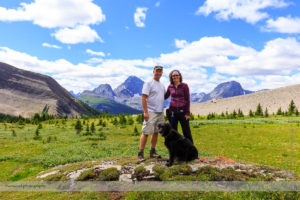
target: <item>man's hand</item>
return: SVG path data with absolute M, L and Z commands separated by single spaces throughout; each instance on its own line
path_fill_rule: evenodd
M 144 111 L 144 117 L 145 121 L 148 121 L 149 119 L 149 113 L 147 112 L 146 114 Z
M 186 120 L 188 120 L 190 116 L 189 115 L 185 115 Z

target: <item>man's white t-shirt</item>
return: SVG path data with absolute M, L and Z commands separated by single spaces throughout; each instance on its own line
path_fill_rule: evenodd
M 142 94 L 144 94 L 148 96 L 147 99 L 147 107 L 149 112 L 163 112 L 164 99 L 165 89 L 164 85 L 160 82 L 155 80 L 156 79 L 152 79 L 152 80 L 145 83 L 144 83 L 142 91 Z

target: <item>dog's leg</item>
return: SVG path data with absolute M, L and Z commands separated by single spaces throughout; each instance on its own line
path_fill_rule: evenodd
M 172 150 L 170 150 L 169 153 L 169 159 L 166 165 L 168 166 L 172 166 L 174 161 L 175 156 Z

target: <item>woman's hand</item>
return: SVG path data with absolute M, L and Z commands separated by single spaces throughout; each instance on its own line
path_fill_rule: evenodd
M 188 120 L 189 120 L 190 115 L 189 117 L 189 115 L 185 115 L 185 119 Z

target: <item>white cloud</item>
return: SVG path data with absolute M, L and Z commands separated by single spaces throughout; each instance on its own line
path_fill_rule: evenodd
M 137 27 L 145 27 L 145 22 L 144 24 L 146 17 L 146 11 L 149 9 L 144 7 L 140 7 L 138 8 L 137 8 L 135 13 L 134 14 L 134 21 Z
M 103 42 L 103 41 L 99 36 L 96 31 L 92 29 L 88 26 L 82 25 L 80 25 L 74 28 L 65 28 L 61 29 L 50 35 L 53 36 L 58 40 L 63 43 L 68 44 L 87 43 L 95 42 L 96 41 Z
M 21 3 L 17 9 L 8 9 L 0 6 L 0 21 L 30 21 L 35 24 L 44 28 L 56 28 L 56 32 L 53 34 L 55 38 L 64 43 L 71 44 L 91 42 L 98 41 L 102 41 L 96 32 L 88 26 L 98 24 L 104 21 L 106 17 L 102 12 L 101 7 L 95 4 L 90 0 L 36 0 L 30 3 Z M 81 35 L 79 34 L 88 34 L 86 35 Z
M 283 33 L 291 33 L 289 34 L 296 33 L 300 33 L 300 18 L 298 17 L 293 18 L 289 16 L 287 17 L 280 17 L 275 20 L 271 19 L 267 20 L 266 25 L 264 28 L 261 29 L 264 31 L 276 32 Z
M 155 5 L 155 7 L 159 7 L 160 6 L 160 2 L 156 2 Z
M 250 47 L 238 45 L 225 38 L 219 37 L 203 37 L 199 41 L 195 41 L 188 44 L 183 48 L 167 54 L 161 54 L 159 57 L 142 59 L 130 60 L 100 58 L 92 58 L 85 63 L 73 64 L 64 59 L 52 61 L 42 60 L 36 57 L 4 47 L 0 47 L 0 61 L 17 67 L 45 74 L 51 74 L 53 78 L 60 81 L 69 90 L 78 91 L 78 88 L 86 89 L 91 89 L 102 83 L 109 83 L 114 88 L 124 81 L 128 76 L 133 75 L 137 76 L 145 80 L 153 76 L 153 66 L 159 64 L 164 66 L 164 71 L 162 82 L 167 86 L 169 72 L 174 69 L 179 69 L 183 75 L 184 82 L 188 83 L 192 92 L 209 92 L 219 83 L 231 80 L 235 80 L 241 83 L 245 89 L 255 90 L 295 84 L 300 82 L 300 43 L 294 38 L 278 38 L 267 42 L 262 50 L 258 51 Z M 210 68 L 214 71 L 212 75 L 209 74 Z M 81 86 L 77 88 L 76 84 Z
M 185 40 L 181 40 L 175 39 L 175 46 L 178 48 L 183 48 L 189 43 Z
M 206 0 L 203 6 L 199 7 L 196 14 L 200 15 L 201 14 L 207 16 L 212 13 L 216 13 L 216 18 L 220 20 L 238 19 L 242 19 L 249 23 L 254 24 L 259 21 L 268 17 L 270 15 L 266 12 L 261 11 L 266 8 L 272 7 L 277 8 L 285 7 L 289 5 L 285 0 L 243 0 L 245 1 L 237 0 Z
M 100 56 L 105 57 L 106 56 L 105 53 L 100 51 L 101 52 L 92 51 L 94 50 L 87 49 L 86 52 L 87 53 L 91 55 Z
M 42 46 L 52 48 L 60 49 L 63 47 L 56 45 L 54 45 L 46 43 L 42 43 Z
M 102 12 L 101 8 L 90 0 L 35 0 L 34 2 L 28 3 L 21 3 L 19 8 L 15 9 L 7 9 L 0 6 L 0 21 L 32 21 L 33 23 L 46 28 L 70 27 L 74 27 L 78 25 L 82 25 L 97 24 L 102 22 L 105 20 L 105 16 Z

